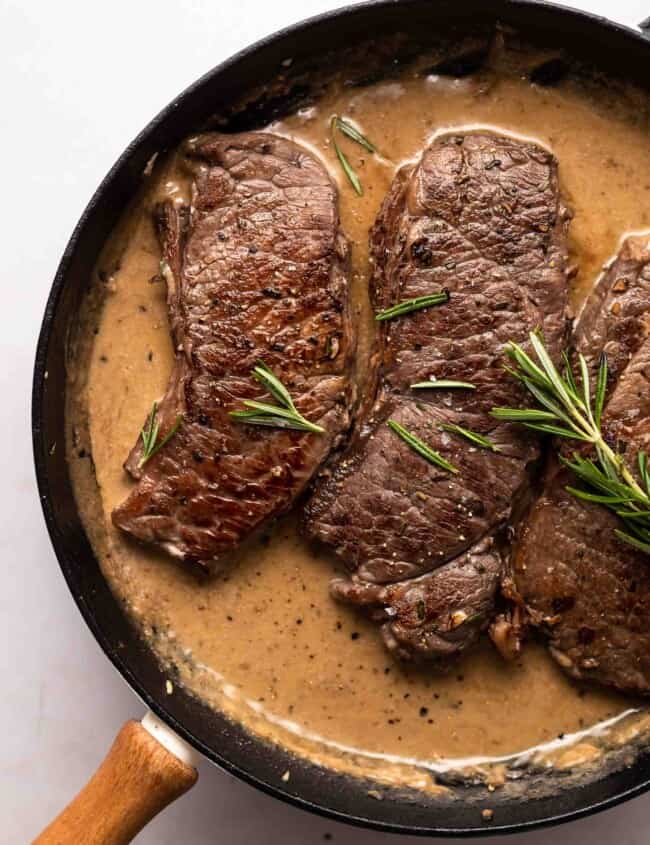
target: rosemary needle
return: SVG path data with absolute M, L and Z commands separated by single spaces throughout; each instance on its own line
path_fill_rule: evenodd
M 455 424 L 440 424 L 439 427 L 442 430 L 457 434 L 474 443 L 484 448 L 490 449 L 491 451 L 498 452 L 500 451 L 499 447 L 495 444 L 487 437 L 471 430 Z
M 458 469 L 434 450 L 418 437 L 410 432 L 394 420 L 390 419 L 387 424 L 410 448 L 431 463 L 449 472 L 458 473 Z
M 364 148 L 370 153 L 373 154 L 377 151 L 376 147 L 360 132 L 350 123 L 344 119 L 337 116 L 335 119 L 337 129 Z
M 432 379 L 431 380 L 417 383 L 410 385 L 411 389 L 469 389 L 473 390 L 477 387 L 473 384 L 468 382 L 444 379 Z
M 394 305 L 380 311 L 375 314 L 375 321 L 382 321 L 391 320 L 397 317 L 419 310 L 433 306 L 440 305 L 448 302 L 450 298 L 449 291 L 440 291 L 435 293 L 401 301 Z

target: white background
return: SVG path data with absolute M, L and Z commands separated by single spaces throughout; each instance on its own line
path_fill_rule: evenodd
M 4 304 L 0 312 L 2 460 L 0 553 L 4 569 L 0 598 L 0 724 L 4 734 L 0 759 L 0 839 L 4 843 L 27 843 L 78 788 L 97 764 L 124 720 L 141 714 L 141 705 L 113 670 L 86 629 L 68 593 L 47 538 L 36 493 L 30 443 L 29 395 L 34 349 L 45 300 L 62 250 L 91 193 L 124 147 L 159 109 L 202 73 L 245 45 L 283 26 L 339 5 L 331 0 L 256 0 L 167 2 L 163 0 L 86 0 L 0 0 L 0 220 L 0 275 Z M 327 831 L 339 845 L 375 843 L 396 845 L 398 837 L 347 828 L 287 807 L 205 764 L 197 788 L 152 823 L 137 842 L 162 845 L 300 843 L 322 842 Z M 604 814 L 562 828 L 507 838 L 508 845 L 539 845 L 550 842 L 572 845 L 639 845 L 650 842 L 649 795 Z M 634 26 L 650 13 L 650 0 L 573 0 L 573 4 Z

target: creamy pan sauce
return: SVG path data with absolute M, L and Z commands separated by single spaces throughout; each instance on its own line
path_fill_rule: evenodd
M 213 580 L 199 581 L 172 561 L 125 539 L 110 524 L 110 513 L 131 488 L 122 464 L 152 403 L 164 393 L 172 361 L 163 288 L 149 281 L 158 271 L 159 251 L 148 212 L 155 196 L 183 196 L 187 189 L 171 161 L 155 168 L 147 190 L 127 215 L 102 256 L 95 285 L 102 307 L 90 307 L 71 379 L 69 410 L 71 424 L 70 459 L 78 500 L 108 581 L 169 669 L 168 695 L 180 683 L 262 735 L 326 765 L 387 781 L 434 789 L 429 772 L 479 766 L 518 754 L 522 762 L 566 768 L 598 760 L 604 751 L 643 734 L 650 718 L 632 702 L 605 690 L 570 683 L 538 644 L 530 643 L 517 665 L 506 665 L 486 642 L 445 674 L 398 665 L 383 649 L 375 625 L 328 598 L 328 585 L 335 563 L 300 540 L 292 515 L 278 522 L 261 542 L 243 551 L 238 562 Z M 270 127 L 309 146 L 325 162 L 339 186 L 342 223 L 353 249 L 353 293 L 361 337 L 358 368 L 363 374 L 372 328 L 367 292 L 367 233 L 398 165 L 415 157 L 437 131 L 485 126 L 530 137 L 552 149 L 558 159 L 564 191 L 575 215 L 571 230 L 571 246 L 576 268 L 571 299 L 576 308 L 625 232 L 650 227 L 650 151 L 647 103 L 635 91 L 622 98 L 567 82 L 554 89 L 536 88 L 515 74 L 489 70 L 467 79 L 405 77 L 361 89 L 334 88 L 320 103 Z M 365 187 L 364 197 L 356 197 L 341 171 L 329 141 L 329 118 L 336 113 L 353 118 L 382 154 L 374 158 L 344 138 L 340 141 Z M 492 767 L 491 778 L 498 782 L 505 769 Z

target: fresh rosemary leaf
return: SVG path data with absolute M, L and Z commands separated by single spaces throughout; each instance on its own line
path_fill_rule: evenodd
M 248 410 L 229 412 L 229 416 L 234 419 L 246 424 L 319 433 L 324 433 L 324 428 L 306 419 L 296 408 L 290 393 L 281 381 L 264 363 L 260 362 L 252 371 L 252 376 L 281 404 L 275 405 L 255 400 L 243 400 L 243 404 Z
M 438 426 L 442 430 L 457 434 L 462 437 L 482 447 L 490 450 L 496 452 L 500 451 L 499 447 L 495 444 L 487 437 L 478 433 L 455 424 L 447 424 L 442 423 Z
M 648 455 L 643 451 L 639 451 L 637 457 L 638 462 L 639 474 L 649 496 L 650 496 L 650 470 L 648 464 Z
M 608 490 L 614 485 L 619 484 L 610 480 L 592 460 L 585 459 L 574 453 L 573 462 L 561 456 L 561 461 L 578 476 L 589 483 L 596 486 L 600 486 Z M 626 485 L 622 484 L 619 486 L 624 489 Z
M 527 388 L 533 395 L 547 410 L 554 414 L 555 418 L 565 424 L 574 431 L 574 435 L 579 439 L 584 439 L 583 433 L 575 429 L 570 417 L 557 402 L 554 401 L 552 395 L 542 390 L 533 384 L 526 384 Z
M 440 305 L 448 302 L 450 297 L 448 291 L 442 291 L 427 295 L 422 296 L 411 299 L 404 300 L 386 309 L 380 311 L 375 314 L 375 321 L 386 321 L 419 310 L 433 306 Z
M 498 407 L 494 407 L 489 414 L 495 418 L 507 421 L 526 423 L 534 422 L 536 423 L 555 420 L 557 418 L 552 412 L 534 409 L 519 409 Z
M 630 532 L 631 534 L 644 542 L 650 543 L 650 526 L 632 520 L 624 519 L 623 521 L 626 527 Z
M 250 416 L 253 416 L 260 413 L 291 419 L 295 418 L 295 413 L 293 410 L 276 406 L 268 403 L 261 402 L 254 400 L 244 400 L 243 403 L 245 407 L 251 409 Z M 235 413 L 250 413 L 248 412 L 232 412 Z
M 393 420 L 389 420 L 387 424 L 410 448 L 431 463 L 451 473 L 458 473 L 458 469 L 441 455 L 430 447 L 419 438 L 411 433 L 397 422 Z
M 141 431 L 141 437 L 143 446 L 141 458 L 138 463 L 138 468 L 140 468 L 158 452 L 178 431 L 182 423 L 182 415 L 177 416 L 174 424 L 167 434 L 159 442 L 158 438 L 160 425 L 157 416 L 157 403 L 154 402 L 145 427 Z
M 243 404 L 251 410 L 247 411 L 231 412 L 231 417 L 261 425 L 270 425 L 278 427 L 310 431 L 321 433 L 325 430 L 321 427 L 310 422 L 304 418 L 294 409 L 287 409 L 254 400 L 244 400 Z M 264 423 L 258 420 L 265 419 Z
M 518 409 L 502 408 L 492 408 L 491 415 L 495 418 L 508 421 L 521 423 L 534 430 L 549 434 L 574 437 L 579 437 L 572 429 L 560 427 L 556 423 L 560 421 L 572 424 L 568 418 L 546 392 L 525 380 L 524 381 L 529 390 L 548 410 L 543 410 L 531 408 Z
M 572 397 L 577 400 L 580 400 L 579 391 L 571 367 L 570 361 L 568 355 L 565 350 L 562 355 L 565 364 L 563 373 L 565 381 L 570 389 Z
M 287 389 L 282 383 L 263 362 L 259 362 L 252 372 L 254 378 L 260 383 L 283 405 L 293 411 L 295 411 L 295 407 L 292 399 Z
M 571 429 L 563 428 L 559 426 L 544 424 L 524 423 L 528 428 L 542 433 L 565 437 L 577 437 Z M 581 437 L 576 439 L 582 439 Z
M 141 436 L 143 444 L 143 456 L 140 465 L 147 459 L 146 457 L 153 447 L 157 439 L 159 428 L 159 424 L 157 420 L 157 402 L 154 401 L 144 429 L 141 430 Z
M 645 542 L 629 534 L 618 529 L 614 529 L 614 534 L 624 542 L 646 553 L 650 554 L 650 542 Z
M 602 353 L 600 360 L 594 404 L 594 417 L 596 425 L 600 428 L 603 408 L 604 406 L 608 375 L 608 361 L 605 353 Z
M 593 461 L 585 459 L 574 453 L 573 461 L 560 457 L 561 462 L 582 480 L 610 495 L 630 496 L 631 500 L 636 497 L 632 493 L 628 493 L 628 489 L 627 485 L 612 480 L 595 465 Z
M 253 411 L 243 411 L 239 412 L 231 412 L 230 416 L 235 419 L 247 424 L 276 428 L 303 431 L 308 431 L 316 433 L 318 428 L 318 433 L 323 432 L 320 428 L 311 424 L 283 416 L 268 414 L 258 414 Z
M 358 196 L 363 196 L 363 189 L 358 176 L 350 164 L 347 158 L 339 146 L 336 138 L 337 118 L 333 116 L 331 123 L 331 136 L 334 149 L 344 172 Z
M 622 457 L 620 457 L 620 462 L 618 463 L 610 457 L 610 455 L 602 448 L 602 444 L 596 442 L 595 447 L 596 454 L 598 459 L 598 463 L 602 468 L 606 477 L 615 482 L 618 480 L 620 471 L 623 464 Z
M 376 153 L 376 147 L 361 133 L 351 124 L 343 118 L 336 117 L 336 127 L 344 134 L 367 150 L 370 153 Z
M 443 379 L 433 379 L 435 380 L 420 382 L 410 385 L 411 389 L 469 389 L 473 390 L 477 387 L 473 384 L 468 382 Z
M 589 373 L 586 360 L 581 353 L 578 357 L 583 395 L 582 406 L 585 409 L 590 420 L 594 419 L 591 409 L 591 393 Z
M 552 386 L 548 378 L 542 370 L 537 366 L 523 349 L 516 343 L 510 342 L 507 349 L 507 353 L 521 371 L 516 373 L 517 377 L 523 380 L 527 379 L 543 389 L 549 390 Z
M 570 402 L 570 398 L 567 392 L 565 385 L 554 364 L 537 333 L 531 332 L 529 338 L 534 350 L 548 380 L 551 384 L 555 393 L 562 404 L 566 407 Z
M 608 495 L 602 495 L 593 493 L 570 486 L 565 486 L 566 491 L 577 498 L 590 502 L 609 505 L 617 505 L 629 503 L 632 500 L 628 497 Z

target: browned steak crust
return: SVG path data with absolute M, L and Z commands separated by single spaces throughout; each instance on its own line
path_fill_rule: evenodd
M 567 484 L 576 485 L 575 477 L 553 457 L 549 465 L 543 494 L 532 509 L 515 556 L 515 579 L 533 620 L 548 635 L 550 651 L 562 668 L 574 677 L 597 681 L 625 692 L 650 694 L 650 557 L 619 541 L 612 532 L 621 526 L 616 516 L 600 506 L 576 499 L 564 490 Z M 650 237 L 628 237 L 612 267 L 604 274 L 587 301 L 576 326 L 574 344 L 587 358 L 593 373 L 597 369 L 600 353 L 606 351 L 610 370 L 609 391 L 602 424 L 609 442 L 623 448 L 629 465 L 634 466 L 638 450 L 650 448 Z
M 291 506 L 348 424 L 352 345 L 347 282 L 348 248 L 339 228 L 336 190 L 322 165 L 298 144 L 269 134 L 252 133 L 236 135 L 204 134 L 185 143 L 183 153 L 193 176 L 192 207 L 183 209 L 169 203 L 158 210 L 171 328 L 177 351 L 174 371 L 160 407 L 161 437 L 170 429 L 178 413 L 183 415 L 182 427 L 163 449 L 138 470 L 142 444 L 136 446 L 126 465 L 139 483 L 113 514 L 113 523 L 139 540 L 151 543 L 184 560 L 206 563 L 235 548 L 249 533 Z M 300 413 L 327 429 L 323 435 L 243 425 L 229 418 L 228 411 L 242 408 L 242 399 L 273 401 L 249 375 L 260 360 L 270 367 L 289 389 Z
M 548 152 L 528 142 L 491 134 L 441 136 L 425 151 L 418 165 L 400 170 L 379 214 L 371 239 L 374 272 L 372 296 L 375 309 L 444 289 L 450 292 L 450 302 L 380 324 L 376 363 L 380 369 L 375 403 L 368 406 L 348 452 L 319 487 L 306 508 L 306 531 L 311 537 L 329 545 L 346 563 L 352 577 L 333 586 L 334 595 L 355 603 L 374 606 L 388 645 L 401 653 L 435 657 L 462 650 L 488 625 L 503 566 L 495 535 L 508 518 L 519 490 L 527 484 L 527 466 L 539 456 L 537 438 L 522 428 L 494 420 L 489 413 L 493 405 L 519 406 L 525 399 L 517 382 L 504 372 L 504 346 L 510 339 L 523 343 L 531 330 L 541 327 L 552 354 L 560 353 L 565 330 L 567 213 L 561 202 L 555 159 Z M 455 476 L 434 466 L 412 451 L 385 425 L 392 418 L 440 452 L 460 470 Z M 440 422 L 458 424 L 492 438 L 499 452 L 478 448 L 459 436 L 438 430 Z M 413 391 L 409 385 L 435 377 L 470 381 L 477 389 Z

